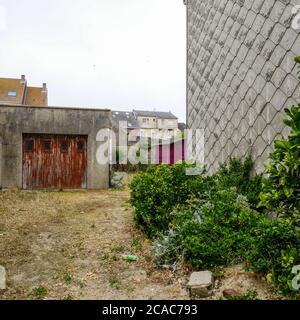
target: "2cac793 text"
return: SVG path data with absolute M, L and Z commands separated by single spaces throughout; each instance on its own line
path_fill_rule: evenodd
M 197 315 L 198 309 L 197 310 L 197 305 L 179 305 L 173 304 L 175 305 L 147 305 L 147 310 L 146 314 L 149 315 Z

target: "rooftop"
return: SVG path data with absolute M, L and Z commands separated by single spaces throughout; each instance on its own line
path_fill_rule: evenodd
M 27 86 L 27 80 L 23 74 L 20 79 L 6 78 L 0 78 L 0 103 L 28 105 L 35 106 L 48 106 L 47 89 L 45 82 L 42 87 L 31 87 Z
M 163 119 L 179 119 L 176 116 L 169 111 L 170 112 L 165 112 L 151 111 L 137 110 L 133 110 L 133 111 L 137 116 L 148 117 L 155 117 Z
M 139 128 L 139 126 L 138 122 L 133 113 L 134 112 L 128 111 L 112 111 L 112 120 L 118 128 L 120 120 L 121 121 L 127 121 L 127 126 L 128 128 L 132 128 L 134 129 Z

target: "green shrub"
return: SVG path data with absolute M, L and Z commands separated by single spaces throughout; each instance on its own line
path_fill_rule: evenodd
M 294 106 L 290 109 L 292 110 L 284 109 L 290 119 L 284 121 L 291 129 L 291 133 L 287 140 L 279 140 L 275 141 L 275 151 L 270 156 L 271 161 L 266 167 L 267 177 L 263 179 L 263 189 L 260 195 L 261 200 L 261 204 L 272 210 L 276 210 L 281 209 L 280 212 L 286 214 L 289 212 L 297 210 L 299 213 L 300 207 L 300 105 L 296 107 Z
M 253 162 L 251 156 L 249 156 L 243 161 L 239 159 L 231 158 L 227 163 L 223 164 L 215 175 L 218 182 L 218 189 L 223 190 L 228 189 L 232 187 L 236 187 L 238 193 L 246 196 L 252 208 L 256 208 L 258 204 L 259 200 L 259 196 L 261 189 L 261 175 L 255 175 L 253 178 L 251 175 L 253 167 Z
M 194 194 L 201 191 L 204 187 L 203 181 L 206 180 L 201 176 L 190 176 L 186 174 L 186 169 L 194 167 L 193 165 L 184 162 L 169 166 L 164 164 L 150 167 L 145 173 L 141 173 L 134 177 L 130 185 L 131 191 L 131 203 L 135 209 L 135 221 L 149 237 L 153 237 L 159 232 L 167 230 L 171 221 L 171 210 L 178 204 L 183 204 Z
M 194 165 L 184 162 L 169 166 L 164 164 L 157 166 L 152 166 L 144 173 L 135 176 L 130 186 L 131 190 L 131 203 L 135 209 L 135 221 L 142 229 L 147 236 L 154 237 L 157 233 L 167 231 L 170 223 L 172 219 L 171 212 L 178 204 L 184 204 L 189 198 L 196 197 L 201 199 L 215 193 L 219 190 L 227 190 L 231 188 L 246 196 L 252 208 L 256 206 L 258 202 L 258 195 L 260 191 L 260 184 L 261 178 L 258 176 L 251 179 L 251 173 L 253 162 L 249 156 L 244 162 L 236 159 L 232 159 L 219 170 L 215 175 L 206 177 L 198 175 L 194 176 L 190 176 L 186 174 L 186 169 L 194 168 Z
M 249 266 L 254 270 L 267 277 L 267 279 L 280 289 L 282 293 L 300 297 L 299 293 L 295 292 L 292 287 L 292 280 L 295 275 L 292 274 L 292 267 L 300 264 L 300 254 L 299 250 L 300 246 L 300 240 L 299 231 L 290 223 L 285 219 L 280 219 L 270 220 L 264 219 L 259 224 L 255 230 L 255 235 L 253 245 L 249 259 Z
M 195 268 L 204 268 L 221 265 L 226 265 L 235 262 L 239 262 L 246 259 L 253 242 L 253 230 L 260 220 L 263 219 L 263 215 L 251 209 L 247 199 L 233 191 L 223 191 L 225 190 L 204 195 L 202 199 L 197 199 L 191 200 L 186 206 L 180 206 L 172 212 L 173 219 L 170 225 L 171 229 L 159 237 L 154 243 L 154 252 L 156 256 L 156 261 L 158 265 L 169 264 L 174 264 L 179 257 L 183 257 L 188 264 Z

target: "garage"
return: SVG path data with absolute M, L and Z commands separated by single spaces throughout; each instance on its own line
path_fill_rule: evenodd
M 109 167 L 108 158 L 104 161 L 98 161 L 97 151 L 107 148 L 107 142 L 98 138 L 98 133 L 103 130 L 108 133 L 111 126 L 111 112 L 107 109 L 102 109 L 51 107 L 43 107 L 16 105 L 0 105 L 0 189 L 12 189 L 16 188 L 29 190 L 48 189 L 83 189 L 92 190 L 105 189 L 109 187 Z
M 43 189 L 60 188 L 73 189 L 86 188 L 87 184 L 87 177 L 86 173 L 87 167 L 87 153 L 86 149 L 87 141 L 87 136 L 49 135 L 43 135 L 25 134 L 23 137 L 23 189 Z

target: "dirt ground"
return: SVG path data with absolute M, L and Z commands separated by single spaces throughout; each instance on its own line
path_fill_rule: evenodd
M 6 268 L 8 279 L 8 289 L 0 294 L 0 299 L 29 299 L 34 298 L 57 299 L 184 299 L 188 298 L 186 291 L 168 270 L 157 270 L 152 263 L 149 248 L 149 244 L 133 226 L 132 211 L 128 203 L 129 195 L 127 191 L 67 192 L 30 192 L 16 191 L 0 193 L 0 264 Z M 126 253 L 135 254 L 139 257 L 139 262 L 126 262 L 121 257 Z
M 182 270 L 175 275 L 171 271 L 156 268 L 151 257 L 150 243 L 134 228 L 131 208 L 128 202 L 130 192 L 108 190 L 102 191 L 27 192 L 23 191 L 0 191 L 0 264 L 7 269 L 7 290 L 0 292 L 0 299 L 189 299 L 185 285 L 187 281 L 188 269 Z M 256 290 L 259 294 L 259 298 L 266 299 L 274 298 L 265 283 L 242 271 L 241 266 L 224 270 L 225 277 L 218 281 L 213 299 L 221 299 L 223 288 L 235 288 L 241 291 Z M 136 263 L 122 260 L 123 254 L 136 254 L 140 258 Z

